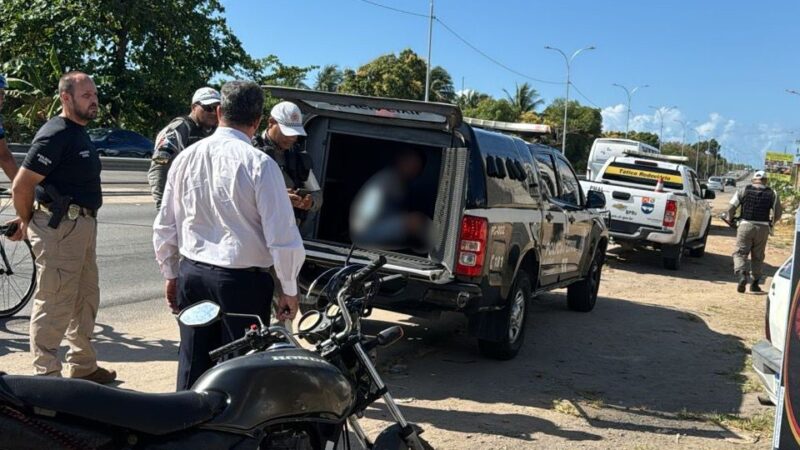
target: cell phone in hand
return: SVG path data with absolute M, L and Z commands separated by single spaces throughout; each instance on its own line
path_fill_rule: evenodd
M 299 196 L 304 198 L 305 196 L 310 195 L 313 191 L 308 190 L 306 189 L 300 188 L 295 190 L 295 194 Z

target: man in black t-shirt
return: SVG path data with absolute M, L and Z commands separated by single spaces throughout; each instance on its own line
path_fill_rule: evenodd
M 61 376 L 61 363 L 57 353 L 62 340 L 66 338 L 70 348 L 66 355 L 67 376 L 102 383 L 110 383 L 117 377 L 115 372 L 98 366 L 96 354 L 91 342 L 99 301 L 99 285 L 96 255 L 97 211 L 102 204 L 99 157 L 84 127 L 96 117 L 98 109 L 97 88 L 89 76 L 80 72 L 71 72 L 62 76 L 59 82 L 59 95 L 63 110 L 62 114 L 49 120 L 37 133 L 12 186 L 13 201 L 18 217 L 13 221 L 19 228 L 10 239 L 19 240 L 29 236 L 35 256 L 38 272 L 30 325 L 30 343 L 35 375 Z

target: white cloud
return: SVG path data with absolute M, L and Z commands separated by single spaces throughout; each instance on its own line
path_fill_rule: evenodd
M 794 154 L 799 146 L 795 141 L 800 139 L 800 130 L 793 131 L 779 125 L 762 123 L 745 127 L 734 119 L 726 117 L 718 112 L 713 112 L 701 121 L 692 121 L 686 128 L 686 143 L 713 138 L 722 144 L 722 153 L 726 158 L 759 167 L 763 165 L 764 156 L 767 151 L 786 151 Z M 663 115 L 663 141 L 682 141 L 684 132 L 683 127 L 678 121 L 688 122 L 685 116 L 679 109 L 660 108 Z M 616 104 L 602 109 L 603 131 L 624 131 L 627 113 L 625 104 Z M 630 131 L 644 131 L 659 134 L 661 123 L 660 113 L 653 110 L 646 114 L 638 114 L 633 110 L 630 120 Z

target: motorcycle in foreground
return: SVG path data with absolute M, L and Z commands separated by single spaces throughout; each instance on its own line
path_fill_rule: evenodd
M 303 349 L 294 336 L 281 327 L 266 327 L 257 316 L 247 316 L 257 321 L 243 337 L 211 352 L 211 360 L 222 361 L 203 375 L 188 391 L 166 394 L 145 394 L 96 384 L 82 380 L 42 377 L 0 375 L 0 449 L 14 450 L 27 449 L 268 449 L 323 450 L 351 449 L 351 434 L 362 448 L 394 450 L 411 449 L 420 450 L 433 448 L 419 437 L 419 429 L 406 421 L 368 355 L 377 347 L 389 345 L 403 336 L 400 326 L 391 327 L 374 336 L 362 335 L 361 319 L 371 313 L 370 301 L 383 282 L 396 276 L 378 278 L 376 274 L 386 260 L 382 257 L 365 266 L 347 265 L 326 271 L 311 284 L 308 294 L 328 303 L 324 311 L 310 310 L 300 318 L 297 334 L 315 346 L 313 350 Z M 368 406 L 382 398 L 396 423 L 384 429 L 374 441 L 370 440 L 358 422 Z M 198 327 L 209 325 L 224 315 L 242 316 L 232 312 L 224 312 L 212 301 L 203 301 L 183 310 L 178 318 L 184 325 Z

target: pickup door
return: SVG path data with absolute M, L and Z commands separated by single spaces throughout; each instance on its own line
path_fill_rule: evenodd
M 702 234 L 710 216 L 710 208 L 707 202 L 703 197 L 699 182 L 694 171 L 688 171 L 687 190 L 688 206 L 690 210 L 690 221 L 689 239 L 700 237 Z

